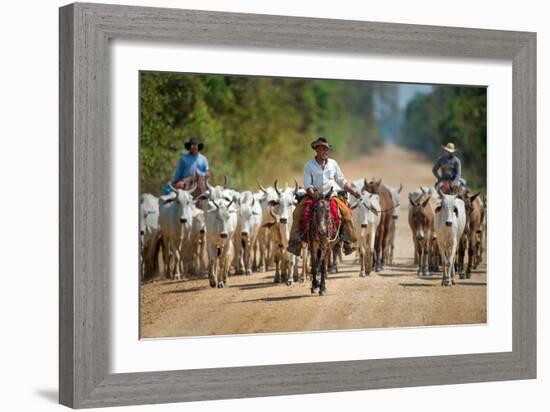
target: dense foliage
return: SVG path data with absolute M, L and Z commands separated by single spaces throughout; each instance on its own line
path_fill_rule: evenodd
M 407 105 L 404 123 L 400 139 L 401 143 L 410 148 L 422 152 L 435 159 L 441 152 L 441 146 L 449 142 L 453 142 L 457 148 L 457 154 L 462 163 L 462 173 L 470 187 L 477 189 L 485 189 L 487 168 L 486 157 L 486 142 L 487 134 L 486 107 L 487 101 L 486 88 L 471 87 L 436 86 L 431 94 L 418 95 Z
M 158 193 L 162 185 L 172 178 L 178 159 L 185 152 L 184 143 L 192 134 L 202 140 L 205 146 L 203 153 L 208 157 L 213 184 L 222 182 L 224 173 L 230 177 L 232 187 L 238 189 L 255 188 L 256 177 L 268 184 L 277 178 L 284 182 L 290 176 L 302 170 L 304 162 L 312 156 L 310 142 L 320 135 L 327 137 L 334 146 L 334 156 L 348 156 L 365 151 L 383 141 L 373 114 L 374 96 L 381 85 L 360 81 L 351 81 L 185 74 L 153 72 L 142 72 L 140 76 L 140 168 L 141 192 Z M 380 98 L 391 94 L 386 87 Z

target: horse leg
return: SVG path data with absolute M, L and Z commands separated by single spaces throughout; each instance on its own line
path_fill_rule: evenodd
M 328 260 L 327 259 L 328 257 L 325 253 L 325 255 L 321 257 L 320 267 L 321 269 L 321 281 L 319 293 L 320 296 L 324 296 L 326 293 L 326 288 L 325 281 L 326 283 L 327 270 Z
M 359 275 L 360 277 L 364 277 L 365 275 L 365 254 L 362 246 L 360 245 L 358 250 L 359 254 L 360 262 L 360 268 Z
M 379 231 L 378 235 L 375 240 L 375 244 L 374 263 L 374 271 L 376 272 L 380 272 L 380 267 L 379 262 L 381 258 L 381 252 L 380 247 L 381 249 L 381 243 L 380 239 L 381 235 Z
M 280 283 L 281 281 L 280 264 L 280 260 L 278 256 L 275 256 L 275 270 L 274 283 Z
M 316 250 L 312 250 L 310 254 L 311 256 L 311 272 L 312 282 L 311 293 L 313 294 L 319 286 L 317 279 L 318 261 L 317 252 Z
M 472 264 L 473 264 L 474 252 L 475 245 L 474 243 L 470 241 L 468 247 L 468 263 L 466 271 L 466 278 L 469 279 L 471 278 Z
M 416 260 L 418 266 L 417 271 L 417 276 L 421 276 L 422 258 L 422 245 L 419 241 L 415 239 L 415 252 L 416 256 L 415 257 L 415 262 Z

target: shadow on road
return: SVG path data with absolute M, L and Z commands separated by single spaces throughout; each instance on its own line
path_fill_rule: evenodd
M 231 302 L 234 303 L 239 303 L 260 302 L 272 302 L 283 301 L 296 300 L 305 298 L 309 298 L 314 296 L 316 295 L 302 295 L 298 296 L 289 296 L 275 297 L 257 298 L 259 299 L 244 300 L 236 302 Z
M 467 281 L 465 282 L 458 280 L 456 284 L 458 285 L 471 286 L 487 286 L 487 283 L 485 282 L 471 282 Z
M 392 267 L 391 271 L 400 272 L 412 273 L 417 272 L 417 268 L 409 267 Z
M 378 276 L 385 277 L 400 277 L 407 276 L 406 274 L 400 273 L 389 273 L 371 272 Z
M 357 275 L 358 276 L 346 275 L 341 275 L 344 273 L 356 273 L 353 271 L 341 271 L 337 273 L 339 274 L 328 274 L 327 277 L 328 280 L 341 279 L 347 279 L 356 277 L 360 277 Z
M 419 283 L 400 283 L 399 285 L 403 287 L 430 287 L 434 286 L 433 284 Z
M 179 289 L 171 291 L 167 291 L 163 292 L 163 294 L 167 294 L 184 293 L 193 292 L 205 289 L 207 288 L 204 286 L 197 286 L 195 287 L 194 287 L 186 289 Z
M 276 286 L 280 285 L 272 281 L 270 282 L 263 282 L 250 284 L 230 285 L 231 288 L 239 288 L 239 290 L 251 290 L 256 289 L 267 288 Z

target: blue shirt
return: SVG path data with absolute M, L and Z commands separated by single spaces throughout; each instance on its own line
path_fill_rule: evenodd
M 455 184 L 458 183 L 461 178 L 461 163 L 459 159 L 454 155 L 450 157 L 446 154 L 439 157 L 434 164 L 432 172 L 437 179 L 453 180 Z M 440 177 L 437 170 L 441 169 L 441 175 Z
M 182 156 L 178 163 L 172 182 L 175 183 L 180 180 L 186 177 L 193 176 L 197 174 L 205 176 L 208 169 L 208 163 L 207 158 L 203 155 L 199 153 L 195 156 L 189 152 Z

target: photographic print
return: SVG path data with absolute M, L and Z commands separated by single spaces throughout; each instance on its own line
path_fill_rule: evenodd
M 140 290 L 140 338 L 150 338 L 323 331 L 377 328 L 480 324 L 487 322 L 487 206 L 486 87 L 369 81 L 141 71 L 140 76 L 140 196 L 139 200 Z

